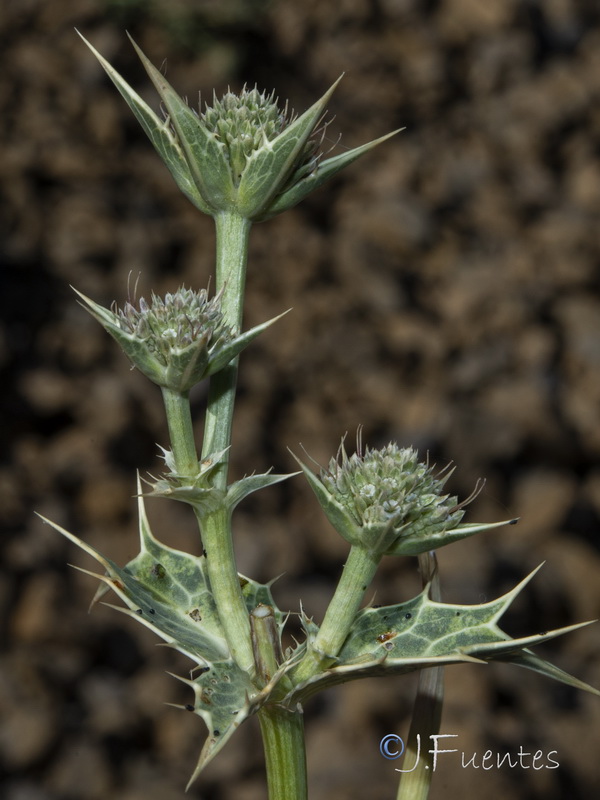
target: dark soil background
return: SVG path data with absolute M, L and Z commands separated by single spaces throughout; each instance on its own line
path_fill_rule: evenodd
M 127 28 L 157 66 L 167 59 L 169 80 L 192 101 L 256 82 L 303 110 L 343 72 L 347 72 L 331 103 L 330 146 L 353 147 L 403 125 L 407 130 L 358 162 L 296 209 L 253 229 L 246 322 L 249 327 L 292 306 L 294 310 L 249 349 L 242 363 L 232 466 L 234 477 L 272 466 L 280 472 L 295 467 L 285 448 L 303 446 L 321 464 L 335 453 L 341 436 L 363 424 L 365 442 L 413 444 L 437 463 L 456 462 L 451 489 L 465 498 L 481 476 L 486 489 L 468 511 L 468 521 L 521 516 L 521 524 L 440 551 L 444 596 L 450 601 L 475 603 L 504 593 L 543 560 L 547 564 L 520 597 L 506 627 L 513 633 L 531 633 L 600 616 L 600 8 L 596 0 L 272 0 L 47 0 L 4 0 L 0 20 L 0 149 L 2 208 L 0 365 L 2 372 L 0 503 L 2 538 L 0 705 L 1 796 L 7 800 L 181 800 L 205 732 L 199 719 L 163 705 L 189 699 L 165 671 L 185 673 L 187 662 L 113 610 L 98 606 L 87 616 L 95 580 L 67 567 L 67 561 L 92 569 L 92 562 L 33 516 L 37 509 L 123 563 L 136 554 L 135 470 L 158 471 L 157 443 L 167 444 L 159 392 L 134 371 L 100 327 L 77 305 L 69 283 L 103 304 L 126 299 L 130 272 L 143 294 L 208 283 L 213 255 L 212 221 L 196 212 L 177 189 L 128 109 L 73 29 L 77 26 L 150 103 L 157 101 L 124 33 Z M 430 798 L 589 799 L 600 785 L 600 701 L 520 669 L 495 665 L 448 668 L 442 732 L 459 735 L 449 745 L 467 753 L 556 751 L 559 769 L 463 769 L 455 755 L 442 757 Z M 306 708 L 312 799 L 394 798 L 397 762 L 384 761 L 377 747 L 384 733 L 407 734 L 415 680 L 360 681 L 316 698 Z M 321 517 L 308 489 L 299 478 L 247 500 L 234 517 L 240 569 L 262 581 L 284 572 L 274 590 L 282 608 L 303 607 L 320 619 L 348 548 Z M 186 796 L 207 800 L 252 800 L 265 797 L 258 727 L 247 724 Z M 592 626 L 541 648 L 538 652 L 582 679 L 600 686 L 600 627 Z M 170 544 L 197 552 L 200 546 L 186 508 L 156 500 L 151 510 L 156 535 Z M 376 583 L 377 603 L 400 601 L 420 588 L 411 559 L 386 560 Z M 201 437 L 203 386 L 194 397 Z

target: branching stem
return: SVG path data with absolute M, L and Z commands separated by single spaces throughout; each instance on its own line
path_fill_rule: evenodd
M 352 546 L 340 580 L 325 615 L 323 622 L 315 639 L 303 660 L 293 674 L 294 683 L 299 684 L 331 665 L 337 656 L 351 629 L 355 616 L 359 609 L 365 593 L 375 574 L 380 558 L 364 548 Z

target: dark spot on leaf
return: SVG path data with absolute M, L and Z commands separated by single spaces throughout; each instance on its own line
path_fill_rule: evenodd
M 249 583 L 248 580 L 240 576 L 239 578 L 239 582 L 240 586 L 242 589 L 245 588 L 248 584 Z
M 194 706 L 190 704 L 186 704 L 185 709 L 188 711 L 192 712 L 195 710 Z
M 156 563 L 150 570 L 152 576 L 158 579 L 162 579 L 166 576 L 166 571 L 162 564 Z
M 406 613 L 405 615 L 405 619 L 407 619 L 407 620 L 412 618 L 412 614 L 410 613 Z
M 140 608 L 138 608 L 135 613 L 141 616 L 143 613 L 142 609 Z
M 457 617 L 460 616 L 460 612 L 458 611 L 456 611 L 455 613 L 455 617 L 456 615 Z
M 202 667 L 198 669 L 198 675 L 201 675 L 206 673 L 210 671 L 210 667 Z
M 153 615 L 155 614 L 155 610 L 152 608 L 150 608 L 149 611 L 150 614 Z
M 202 619 L 200 612 L 198 608 L 193 608 L 188 614 L 194 622 L 200 622 Z
M 221 735 L 219 730 L 217 729 L 216 728 L 213 732 L 214 737 L 215 736 L 219 736 Z

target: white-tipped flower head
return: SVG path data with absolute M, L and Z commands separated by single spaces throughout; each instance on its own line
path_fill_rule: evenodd
M 458 525 L 464 513 L 458 506 L 458 499 L 443 493 L 443 487 L 448 475 L 436 477 L 431 467 L 419 460 L 417 451 L 411 448 L 398 448 L 396 444 L 391 443 L 379 451 L 367 447 L 364 454 L 358 452 L 348 457 L 344 447 L 340 447 L 338 457 L 330 460 L 329 468 L 321 471 L 321 480 L 333 499 L 346 509 L 356 523 L 362 526 L 384 526 L 398 534 L 410 527 L 412 532 L 434 532 L 450 529 Z
M 213 97 L 213 106 L 207 106 L 200 118 L 203 123 L 225 146 L 234 184 L 238 186 L 249 162 L 255 154 L 265 148 L 270 148 L 272 143 L 294 120 L 287 114 L 287 107 L 281 110 L 273 92 L 269 95 L 254 88 L 250 91 L 246 87 L 238 94 L 229 91 L 220 99 Z M 316 166 L 316 154 L 319 148 L 319 129 L 315 129 L 311 134 L 296 158 L 293 173 Z
M 303 464 L 299 462 L 320 504 L 331 523 L 342 536 L 353 545 L 364 548 L 377 555 L 416 555 L 442 546 L 475 533 L 504 523 L 476 525 L 460 525 L 465 505 L 477 494 L 478 489 L 465 501 L 459 504 L 457 497 L 444 493 L 444 486 L 452 471 L 447 468 L 438 473 L 426 462 L 420 461 L 416 450 L 412 448 L 399 448 L 394 442 L 381 449 L 366 448 L 363 454 L 359 437 L 357 452 L 348 457 L 343 440 L 336 458 L 317 476 Z
M 120 345 L 133 364 L 154 383 L 177 392 L 184 393 L 197 383 L 226 366 L 254 338 L 275 320 L 260 325 L 238 336 L 225 322 L 221 310 L 221 294 L 209 299 L 206 290 L 195 291 L 181 287 L 176 293 L 167 293 L 164 299 L 153 294 L 149 304 L 141 297 L 137 307 L 128 301 L 122 309 L 108 310 L 78 292 L 86 307 Z
M 327 159 L 318 157 L 320 123 L 337 82 L 314 104 L 300 116 L 287 115 L 287 106 L 281 110 L 273 96 L 244 88 L 239 95 L 229 92 L 199 113 L 193 111 L 135 44 L 138 54 L 161 99 L 166 115 L 165 119 L 160 118 L 93 47 L 86 42 L 130 107 L 183 192 L 201 211 L 215 216 L 223 212 L 234 212 L 251 221 L 267 219 L 293 206 L 345 166 L 393 134 Z

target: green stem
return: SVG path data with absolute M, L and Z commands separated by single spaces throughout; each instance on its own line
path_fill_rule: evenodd
M 307 791 L 306 763 L 303 718 L 301 711 L 292 712 L 280 706 L 274 705 L 266 705 L 258 713 L 265 755 L 268 784 L 269 800 L 307 800 Z
M 211 590 L 232 656 L 240 668 L 253 676 L 255 667 L 250 632 L 250 625 L 248 611 L 242 595 L 239 578 L 236 567 L 231 531 L 230 512 L 226 507 L 220 508 L 203 516 L 201 520 L 202 540 L 206 554 Z
M 255 672 L 247 608 L 241 591 L 233 549 L 230 512 L 223 507 L 206 516 L 202 521 L 202 537 L 207 556 L 207 565 L 212 592 L 231 652 L 239 666 L 250 674 Z M 222 292 L 221 307 L 226 322 L 237 333 L 241 330 L 249 234 L 252 223 L 236 214 L 223 212 L 215 218 L 216 232 L 216 292 Z M 213 487 L 226 492 L 229 455 L 237 378 L 237 358 L 228 366 L 211 377 L 209 391 L 202 452 L 202 459 L 208 458 L 211 454 L 226 451 L 221 461 L 221 466 L 214 476 Z
M 260 710 L 259 715 L 265 755 L 269 794 L 269 800 L 306 800 L 307 791 L 306 761 L 302 709 L 292 711 L 278 704 L 277 700 L 293 688 L 289 678 L 285 675 L 280 678 L 266 705 Z M 260 604 L 250 612 L 254 657 L 256 665 L 256 680 L 264 687 L 270 683 L 283 659 L 280 637 L 272 606 Z
M 381 558 L 361 547 L 352 546 L 336 590 L 327 610 L 322 624 L 316 637 L 303 660 L 293 674 L 293 680 L 296 685 L 303 682 L 329 666 L 337 656 L 349 633 L 366 591 L 373 578 Z
M 250 627 L 247 610 L 243 598 L 236 568 L 232 542 L 229 509 L 222 505 L 211 513 L 196 514 L 201 530 L 203 545 L 207 555 L 207 564 L 211 588 L 229 646 L 232 654 L 237 663 L 251 675 L 254 671 L 254 662 L 250 634 Z M 181 476 L 192 477 L 198 473 L 198 461 L 194 439 L 189 398 L 187 394 L 182 394 L 163 388 L 163 396 L 176 472 Z
M 211 589 L 231 652 L 238 665 L 251 675 L 255 673 L 248 615 L 238 577 L 232 541 L 230 513 L 224 503 L 218 509 L 207 513 L 197 514 L 207 558 L 207 565 Z M 249 232 L 251 223 L 235 214 L 223 214 L 216 218 L 217 244 L 216 277 L 216 292 L 222 291 L 221 306 L 225 320 L 237 333 L 241 327 Z M 211 378 L 202 454 L 203 459 L 230 447 L 237 374 L 237 359 Z M 181 476 L 193 477 L 199 472 L 188 393 L 183 394 L 162 388 L 176 472 Z M 228 455 L 227 451 L 221 461 L 221 468 L 215 473 L 213 486 L 217 491 L 226 492 Z
M 222 291 L 222 310 L 226 323 L 235 329 L 236 334 L 241 329 L 249 234 L 252 223 L 236 214 L 223 212 L 215 218 L 216 232 L 216 292 Z M 213 453 L 227 449 L 231 444 L 231 433 L 237 378 L 237 358 L 228 366 L 211 377 L 202 453 L 202 458 L 207 458 Z M 227 485 L 227 468 L 229 457 L 227 453 L 223 460 L 223 467 L 216 476 L 215 485 L 219 488 L 225 489 Z
M 195 476 L 199 470 L 197 453 L 195 445 L 190 406 L 188 393 L 179 393 L 162 386 L 162 392 L 176 472 L 183 476 Z
M 433 754 L 429 752 L 430 736 L 439 733 L 442 713 L 444 686 L 444 667 L 434 667 L 421 670 L 403 764 L 404 771 L 401 776 L 396 800 L 427 800 L 433 774 Z M 422 579 L 424 585 L 431 581 L 430 598 L 441 603 L 441 592 L 435 551 L 419 555 L 419 563 Z

